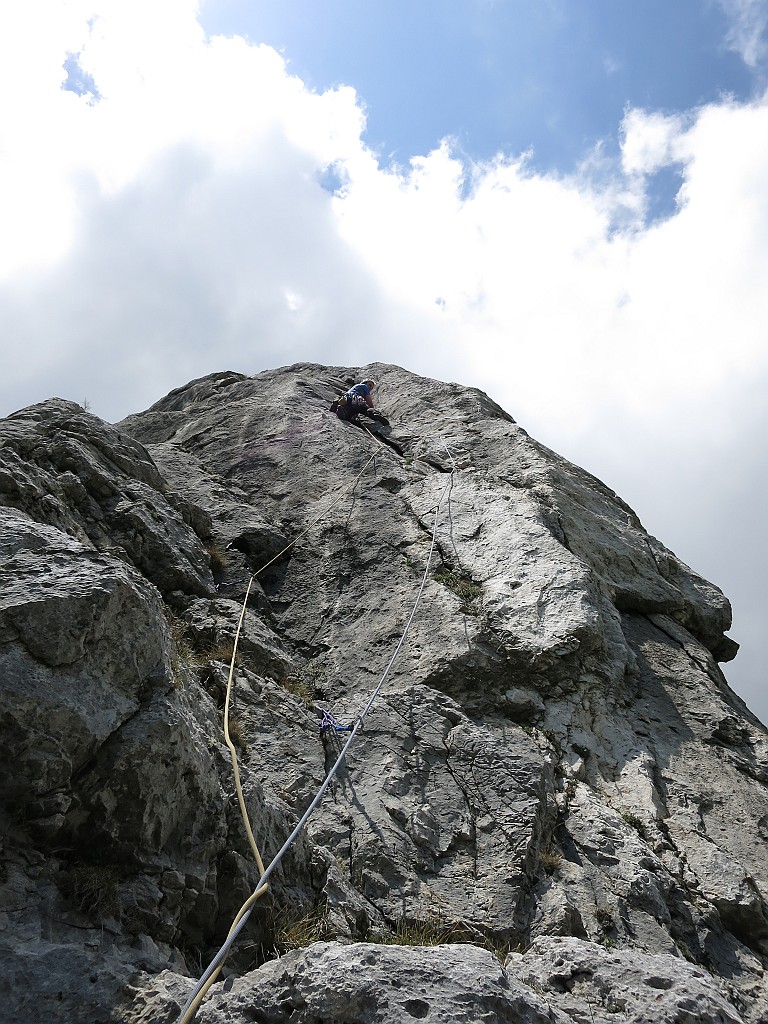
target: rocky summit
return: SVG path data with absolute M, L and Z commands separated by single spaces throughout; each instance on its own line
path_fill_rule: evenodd
M 768 1019 L 764 971 L 768 956 L 768 732 L 730 689 L 719 665 L 735 655 L 728 600 L 643 528 L 635 513 L 605 484 L 538 443 L 485 393 L 379 364 L 355 369 L 302 364 L 258 374 L 217 373 L 174 391 L 147 411 L 112 426 L 72 403 L 55 398 L 0 420 L 0 1020 L 6 1024 L 174 1024 L 260 876 L 240 814 L 222 716 L 232 663 L 229 733 L 238 753 L 244 803 L 267 865 L 310 804 L 381 679 L 383 683 L 322 801 L 272 876 L 196 1018 L 202 1024 L 397 1024 L 401 1022 L 563 1024 L 759 1022 Z M 370 375 L 387 424 L 343 422 L 328 409 L 340 390 Z

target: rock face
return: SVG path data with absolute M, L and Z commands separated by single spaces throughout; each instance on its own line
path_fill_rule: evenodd
M 603 483 L 541 446 L 483 393 L 381 365 L 353 369 L 300 365 L 256 375 L 218 373 L 173 392 L 146 412 L 111 427 L 72 404 L 53 399 L 0 421 L 0 842 L 0 1020 L 17 1022 L 172 1022 L 258 878 L 238 810 L 221 721 L 228 666 L 248 580 L 255 571 L 237 653 L 232 734 L 239 747 L 246 806 L 267 863 L 312 800 L 348 734 L 319 728 L 324 710 L 346 725 L 358 718 L 398 644 L 424 578 L 437 516 L 434 551 L 409 636 L 324 801 L 286 857 L 197 1017 L 201 1022 L 530 1021 L 760 1022 L 768 1017 L 764 970 L 768 949 L 768 733 L 728 687 L 718 664 L 734 656 L 728 600 L 643 529 L 635 514 Z M 377 401 L 392 425 L 365 431 L 336 419 L 327 407 L 348 378 L 378 378 Z

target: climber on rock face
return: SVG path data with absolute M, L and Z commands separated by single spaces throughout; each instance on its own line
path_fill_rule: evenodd
M 344 396 L 340 399 L 337 414 L 340 418 L 349 419 L 359 414 L 369 415 L 374 405 L 372 394 L 375 387 L 375 382 L 369 378 L 359 383 L 354 385 L 348 389 Z
M 358 415 L 364 415 L 388 426 L 388 421 L 374 409 L 374 404 L 372 396 L 372 392 L 375 387 L 375 382 L 369 378 L 359 383 L 354 385 L 342 396 L 337 401 L 335 410 L 338 417 L 344 420 L 356 423 Z

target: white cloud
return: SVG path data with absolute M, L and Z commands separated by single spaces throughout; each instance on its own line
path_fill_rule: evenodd
M 679 117 L 634 110 L 625 115 L 620 165 L 600 155 L 570 178 L 533 172 L 523 155 L 470 166 L 446 143 L 402 168 L 382 168 L 363 142 L 364 113 L 352 88 L 311 93 L 271 48 L 202 35 L 192 0 L 80 3 L 17 6 L 0 14 L 0 86 L 17 100 L 1 107 L 0 312 L 7 347 L 0 389 L 0 413 L 56 393 L 92 403 L 94 411 L 113 419 L 147 405 L 186 379 L 228 367 L 248 371 L 301 359 L 354 364 L 380 359 L 486 388 L 541 440 L 595 471 L 659 523 L 648 523 L 665 541 L 707 554 L 712 536 L 735 516 L 718 484 L 728 473 L 729 492 L 745 487 L 757 466 L 756 410 L 768 379 L 765 325 L 768 321 L 768 101 L 722 102 Z M 652 226 L 642 220 L 652 174 L 674 162 L 684 175 L 680 208 Z M 73 53 L 98 90 L 98 102 L 62 88 L 66 56 Z M 674 495 L 675 510 L 697 505 L 692 520 L 664 513 L 658 495 Z M 341 188 L 332 196 L 319 184 L 330 167 Z
M 763 61 L 768 53 L 768 6 L 764 0 L 720 0 L 720 4 L 731 21 L 731 27 L 728 37 L 728 42 L 731 48 L 740 54 L 745 63 L 751 68 L 755 68 Z
M 625 173 L 630 175 L 651 173 L 664 166 L 683 158 L 684 154 L 681 150 L 681 136 L 684 120 L 681 115 L 667 115 L 656 112 L 648 112 L 638 109 L 631 109 L 626 114 L 622 127 L 621 164 Z
M 405 301 L 427 313 L 438 301 L 446 331 L 457 339 L 471 338 L 473 355 L 464 362 L 478 375 L 489 361 L 517 384 L 509 385 L 512 404 L 525 415 L 546 402 L 548 413 L 575 429 L 590 429 L 609 404 L 642 416 L 689 413 L 707 403 L 728 401 L 728 382 L 765 365 L 764 327 L 768 305 L 768 199 L 760 181 L 768 166 L 768 104 L 724 105 L 705 108 L 686 126 L 683 120 L 635 111 L 627 114 L 622 162 L 632 178 L 629 190 L 642 188 L 645 175 L 672 161 L 681 163 L 685 179 L 682 209 L 662 223 L 621 233 L 611 230 L 612 212 L 630 200 L 620 190 L 598 193 L 585 181 L 535 174 L 520 160 L 503 160 L 467 171 L 446 144 L 405 171 L 384 173 L 368 161 L 359 175 L 353 167 L 345 198 L 337 200 L 342 234 L 396 302 Z M 474 175 L 470 195 L 464 196 L 464 173 Z

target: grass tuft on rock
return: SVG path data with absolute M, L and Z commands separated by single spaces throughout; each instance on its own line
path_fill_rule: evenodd
M 227 552 L 217 543 L 212 541 L 205 545 L 209 560 L 209 566 L 212 574 L 216 577 L 220 575 L 226 567 L 227 563 Z
M 545 850 L 539 854 L 539 863 L 546 874 L 553 875 L 558 869 L 562 861 L 562 857 L 557 851 Z
M 240 719 L 230 713 L 228 720 L 228 730 L 230 739 L 233 745 L 243 754 L 248 753 L 248 743 L 244 727 Z
M 460 609 L 464 614 L 477 615 L 479 611 L 479 601 L 482 594 L 482 587 L 468 576 L 445 567 L 433 572 L 433 579 L 453 592 L 461 600 Z
M 65 896 L 74 907 L 87 916 L 98 921 L 113 917 L 119 917 L 122 909 L 118 889 L 118 873 L 112 865 L 81 863 L 73 866 L 65 878 L 62 890 Z
M 312 709 L 316 700 L 322 696 L 325 673 L 322 667 L 315 663 L 311 662 L 280 683 L 284 689 L 299 699 L 308 710 Z
M 412 918 L 403 918 L 396 922 L 392 932 L 381 935 L 371 936 L 371 941 L 388 945 L 429 946 L 462 942 L 472 942 L 477 940 L 467 934 L 467 930 L 461 923 L 449 921 L 437 914 L 430 914 L 424 917 Z

